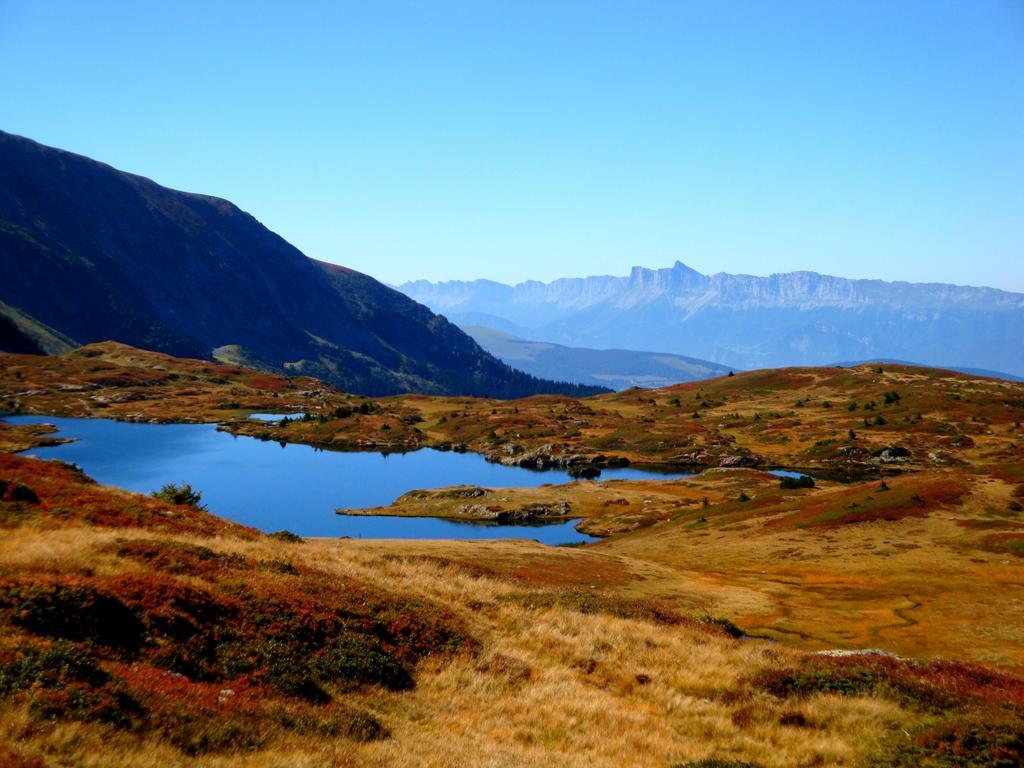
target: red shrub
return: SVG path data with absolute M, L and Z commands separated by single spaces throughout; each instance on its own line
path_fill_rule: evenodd
M 885 656 L 864 654 L 839 657 L 808 656 L 798 668 L 769 670 L 753 680 L 753 684 L 780 698 L 823 692 L 845 695 L 887 695 L 924 710 L 939 711 L 958 709 L 970 706 L 992 707 L 1024 713 L 1024 680 L 977 665 L 949 661 L 919 662 Z
M 61 462 L 41 460 L 0 453 L 0 477 L 31 489 L 38 498 L 38 504 L 31 505 L 31 519 L 45 525 L 61 525 L 69 523 L 83 523 L 108 527 L 143 527 L 174 533 L 188 533 L 210 535 L 229 532 L 249 538 L 258 535 L 255 531 L 216 517 L 193 507 L 173 505 L 139 494 L 133 494 L 98 485 L 76 468 Z

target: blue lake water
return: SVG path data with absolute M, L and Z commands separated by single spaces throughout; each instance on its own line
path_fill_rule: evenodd
M 12 424 L 51 423 L 59 429 L 58 437 L 77 438 L 73 443 L 30 450 L 25 455 L 74 463 L 100 483 L 148 493 L 167 483 L 188 483 L 203 493 L 203 501 L 212 513 L 268 532 L 285 529 L 304 536 L 348 536 L 366 538 L 456 539 L 530 538 L 552 545 L 595 540 L 575 530 L 575 521 L 540 525 L 486 525 L 435 518 L 336 515 L 334 509 L 385 506 L 407 491 L 467 484 L 491 487 L 531 487 L 573 480 L 562 470 L 535 471 L 489 463 L 480 454 L 445 452 L 427 449 L 401 454 L 326 451 L 299 444 L 284 445 L 218 432 L 215 424 L 137 424 L 98 419 L 28 416 L 8 416 L 3 419 Z M 688 477 L 691 473 L 647 471 L 629 467 L 605 470 L 600 479 Z
M 301 411 L 297 413 L 249 413 L 248 418 L 260 421 L 273 422 L 280 422 L 282 419 L 287 418 L 293 419 L 300 418 L 304 415 Z

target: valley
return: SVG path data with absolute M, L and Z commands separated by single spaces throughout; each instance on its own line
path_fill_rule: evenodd
M 15 682 L 0 727 L 24 754 L 80 755 L 84 743 L 108 765 L 178 764 L 261 765 L 307 760 L 311 750 L 335 764 L 488 764 L 514 758 L 522 765 L 690 764 L 717 756 L 762 765 L 958 765 L 948 753 L 1015 755 L 1021 732 L 1024 516 L 1021 384 L 892 364 L 755 371 L 669 387 L 576 398 L 545 396 L 509 401 L 413 395 L 368 399 L 343 393 L 314 379 L 286 377 L 104 343 L 52 356 L 0 356 L 0 409 L 22 415 L 0 428 L 3 450 L 44 452 L 64 434 L 43 425 L 49 417 L 99 417 L 149 425 L 210 423 L 259 445 L 386 453 L 432 448 L 487 456 L 493 469 L 547 469 L 555 482 L 516 486 L 426 483 L 380 505 L 339 511 L 381 519 L 432 519 L 472 522 L 575 522 L 599 542 L 554 548 L 526 540 L 379 540 L 300 537 L 237 525 L 203 511 L 100 485 L 62 464 L 9 454 L 0 456 L 4 486 L 0 567 L 8 580 L 0 612 L 11 631 L 0 653 L 3 673 L 84 636 L 34 617 L 35 606 L 113 599 L 146 627 L 152 641 L 126 646 L 121 638 L 94 637 L 78 667 L 26 689 Z M 299 647 L 299 635 L 256 623 L 247 589 L 274 595 L 276 623 L 298 614 L 343 617 L 347 645 Z M 232 638 L 209 636 L 209 611 L 230 611 L 239 628 L 275 652 L 249 652 L 244 666 L 226 664 Z M 68 689 L 83 692 L 82 709 L 66 710 L 59 730 L 37 724 L 48 698 Z M 273 659 L 335 654 L 295 679 L 280 678 Z M 131 723 L 104 722 L 103 695 L 135 701 Z M 282 505 L 282 522 L 305 503 L 298 488 Z M 357 610 L 346 601 L 352 593 L 379 594 Z M 621 480 L 614 469 L 623 465 L 649 473 Z M 350 584 L 344 593 L 324 591 L 325 578 Z M 649 474 L 668 464 L 678 476 Z

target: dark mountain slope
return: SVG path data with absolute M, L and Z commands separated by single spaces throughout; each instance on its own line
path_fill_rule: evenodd
M 480 349 L 468 336 L 424 307 L 367 276 L 313 261 L 230 202 L 209 196 L 175 191 L 86 158 L 0 131 L 0 300 L 80 344 L 111 340 L 181 356 L 212 358 L 216 349 L 231 358 L 275 370 L 293 369 L 315 374 L 340 387 L 370 395 L 410 391 L 519 397 L 540 392 L 587 393 L 583 388 L 544 382 L 510 368 Z
M 0 302 L 0 350 L 21 354 L 54 355 L 61 354 L 74 348 L 75 344 L 72 340 L 45 326 L 11 306 Z

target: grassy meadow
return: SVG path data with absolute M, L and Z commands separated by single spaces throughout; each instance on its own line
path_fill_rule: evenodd
M 98 485 L 72 466 L 20 456 L 15 452 L 56 439 L 46 426 L 0 426 L 0 764 L 24 767 L 63 766 L 713 766 L 1016 766 L 1024 754 L 1024 455 L 1024 385 L 899 366 L 752 372 L 660 390 L 633 390 L 581 400 L 549 397 L 504 401 L 408 396 L 375 400 L 346 396 L 316 381 L 161 356 L 107 343 L 51 358 L 5 355 L 0 364 L 0 408 L 13 412 L 164 421 L 215 420 L 237 434 L 344 448 L 436 446 L 491 454 L 494 459 L 592 467 L 623 459 L 637 464 L 686 463 L 695 476 L 676 480 L 588 480 L 522 489 L 422 489 L 371 513 L 462 517 L 503 512 L 580 518 L 582 529 L 605 538 L 593 545 L 553 548 L 526 541 L 479 542 L 318 540 L 258 533 L 191 506 Z M 816 482 L 801 486 L 764 471 L 772 467 L 803 468 Z M 290 422 L 258 424 L 244 417 L 255 410 L 297 414 Z

